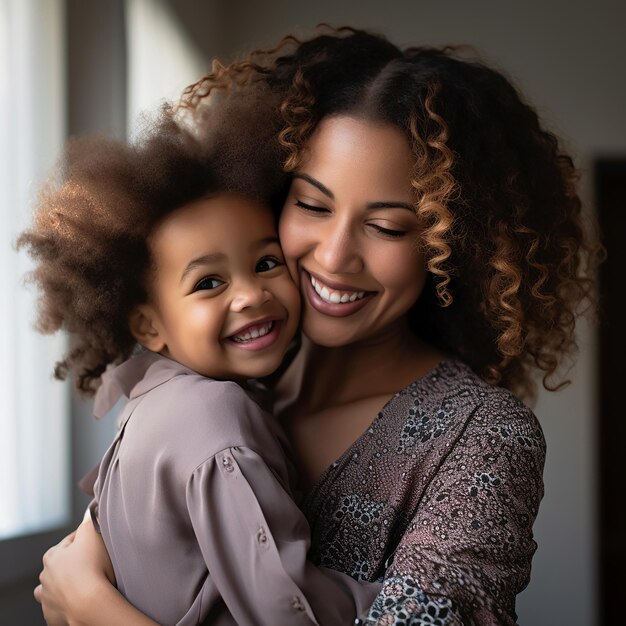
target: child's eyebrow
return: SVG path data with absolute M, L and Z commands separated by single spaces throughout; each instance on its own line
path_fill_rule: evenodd
M 198 267 L 224 260 L 226 257 L 226 255 L 222 253 L 218 253 L 214 254 L 204 255 L 194 259 L 188 263 L 181 276 L 180 282 L 182 283 L 186 276 L 191 272 Z
M 180 283 L 182 283 L 188 274 L 192 272 L 196 268 L 223 261 L 228 257 L 223 253 L 214 253 L 200 256 L 190 261 L 184 270 L 181 276 Z M 279 244 L 279 240 L 277 236 L 273 235 L 273 236 L 262 238 L 254 242 L 255 247 L 261 248 L 271 244 Z
M 255 243 L 260 247 L 262 247 L 271 244 L 275 243 L 280 244 L 279 240 L 277 236 L 269 236 L 271 237 L 266 237 L 259 240 Z

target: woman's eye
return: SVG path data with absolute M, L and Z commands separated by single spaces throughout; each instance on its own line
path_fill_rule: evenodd
M 295 201 L 295 205 L 307 211 L 315 213 L 323 213 L 329 211 L 326 207 L 308 204 L 300 200 Z
M 199 281 L 195 284 L 193 291 L 206 290 L 212 290 L 217 288 L 226 282 L 216 277 L 204 277 Z
M 383 227 L 377 224 L 370 224 L 371 227 L 375 229 L 375 231 L 386 236 L 397 238 L 403 237 L 409 231 L 391 229 Z
M 281 261 L 274 257 L 263 257 L 257 264 L 255 270 L 256 272 L 260 273 L 269 271 L 283 264 Z

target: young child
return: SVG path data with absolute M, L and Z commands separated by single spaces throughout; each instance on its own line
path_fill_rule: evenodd
M 100 463 L 90 515 L 102 535 L 113 564 L 118 588 L 132 604 L 161 624 L 233 624 L 247 625 L 348 624 L 370 605 L 381 585 L 359 584 L 348 576 L 316 568 L 306 560 L 309 543 L 309 526 L 289 494 L 289 475 L 278 426 L 245 389 L 246 379 L 267 376 L 278 367 L 298 327 L 299 296 L 282 256 L 271 209 L 258 201 L 231 191 L 200 142 L 164 114 L 161 122 L 132 147 L 99 139 L 74 141 L 67 150 L 63 184 L 42 192 L 32 227 L 19 240 L 39 262 L 32 276 L 41 288 L 39 323 L 43 333 L 64 329 L 75 335 L 74 346 L 54 372 L 59 379 L 71 371 L 80 390 L 92 393 L 101 381 L 94 407 L 96 416 L 106 413 L 123 394 L 127 398 L 116 437 Z

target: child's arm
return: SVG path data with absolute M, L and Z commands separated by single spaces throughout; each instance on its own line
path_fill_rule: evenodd
M 234 619 L 241 626 L 295 626 L 300 624 L 347 625 L 370 606 L 380 589 L 380 584 L 357 582 L 349 576 L 315 566 L 306 559 L 311 537 L 306 519 L 284 487 L 262 458 L 248 447 L 227 448 L 196 469 L 187 487 L 187 503 L 196 535 L 212 578 Z
M 90 518 L 86 518 L 76 531 L 48 550 L 44 556 L 44 569 L 40 576 L 41 584 L 34 590 L 35 599 L 42 604 L 42 609 L 48 626 L 159 626 L 133 607 L 117 590 L 112 583 L 112 567 L 101 536 L 95 532 Z
M 198 489 L 203 482 L 201 474 L 196 473 L 188 491 L 188 499 L 193 512 L 194 526 L 214 578 L 239 624 L 283 624 L 314 623 L 311 610 L 321 625 L 350 624 L 354 617 L 371 604 L 380 585 L 362 585 L 345 575 L 329 570 L 319 570 L 306 561 L 309 539 L 309 528 L 302 514 L 262 459 L 248 449 L 234 449 L 233 479 L 238 488 L 232 488 L 230 480 L 218 480 L 222 487 L 215 494 Z M 44 557 L 44 569 L 40 577 L 42 584 L 34 591 L 49 626 L 159 626 L 128 603 L 112 584 L 112 567 L 102 539 L 88 518 L 74 534 L 50 549 Z M 265 542 L 253 523 L 260 512 L 267 525 Z M 296 594 L 308 600 L 301 612 L 298 603 L 290 603 Z M 206 499 L 213 499 L 223 510 L 212 513 Z M 243 464 L 245 475 L 241 473 L 240 461 L 245 456 Z M 223 465 L 226 476 L 231 476 L 227 466 Z M 268 550 L 257 549 L 267 544 Z

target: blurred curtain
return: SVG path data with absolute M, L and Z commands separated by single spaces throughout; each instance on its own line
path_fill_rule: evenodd
M 25 288 L 23 279 L 31 265 L 23 253 L 16 253 L 13 245 L 18 233 L 28 225 L 37 187 L 56 159 L 65 136 L 64 29 L 64 2 L 60 0 L 0 0 L 0 396 L 2 403 L 0 410 L 0 539 L 56 527 L 67 523 L 69 514 L 69 397 L 67 385 L 51 379 L 53 363 L 64 353 L 66 340 L 62 337 L 41 337 L 33 329 L 36 307 L 34 290 Z
M 167 0 L 126 0 L 127 52 L 128 56 L 127 81 L 127 104 L 128 134 L 132 137 L 141 125 L 141 114 L 156 110 L 157 106 L 167 100 L 177 100 L 184 88 L 199 79 L 209 68 L 209 62 L 193 43 Z

